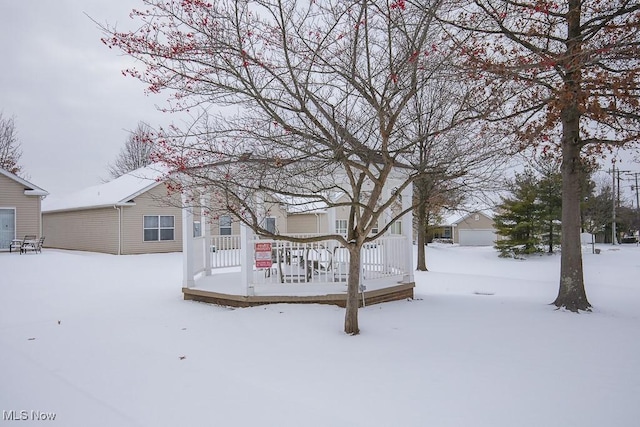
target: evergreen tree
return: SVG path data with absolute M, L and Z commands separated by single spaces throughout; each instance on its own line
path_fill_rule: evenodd
M 507 238 L 499 240 L 495 246 L 503 257 L 517 256 L 539 252 L 541 240 L 539 231 L 541 220 L 540 211 L 538 181 L 530 170 L 522 174 L 517 174 L 514 180 L 510 185 L 511 197 L 502 199 L 502 203 L 498 207 L 500 213 L 493 218 L 497 230 L 497 234 Z
M 548 253 L 554 253 L 554 246 L 560 244 L 560 224 L 562 204 L 562 185 L 561 174 L 558 172 L 551 172 L 546 174 L 538 181 L 537 186 L 538 198 L 537 202 L 540 219 L 541 235 L 542 244 L 547 248 Z

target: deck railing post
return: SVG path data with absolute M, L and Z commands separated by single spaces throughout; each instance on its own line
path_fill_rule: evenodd
M 193 225 L 194 221 L 192 207 L 189 206 L 189 200 L 186 194 L 182 193 L 182 230 L 183 252 L 183 287 L 187 288 L 191 288 L 195 286 L 194 271 L 194 248 Z
M 335 207 L 331 207 L 327 209 L 327 232 L 330 234 L 334 234 L 336 231 L 336 209 Z
M 209 210 L 209 204 L 210 198 L 207 194 L 201 198 L 201 228 L 203 235 L 203 241 L 204 249 L 203 247 L 204 261 L 205 275 L 210 276 L 212 271 L 211 248 L 212 239 L 211 232 L 211 225 L 208 219 Z
M 254 253 L 253 255 L 254 248 L 253 241 L 254 239 L 252 230 L 243 224 L 240 225 L 240 238 L 241 242 L 240 257 L 241 284 L 245 296 L 250 296 L 254 294 L 254 290 L 252 281 L 253 277 L 253 263 Z
M 405 273 L 403 279 L 404 283 L 414 283 L 413 262 L 413 214 L 411 210 L 402 217 L 402 230 L 405 241 L 405 250 L 406 252 L 404 257 L 405 263 L 404 267 Z M 402 200 L 402 209 L 403 211 L 410 208 L 412 204 L 413 185 L 409 185 L 401 192 Z

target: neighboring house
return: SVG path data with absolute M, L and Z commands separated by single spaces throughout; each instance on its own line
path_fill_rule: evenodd
M 312 201 L 299 197 L 293 197 L 282 200 L 282 204 L 278 207 L 277 211 L 279 214 L 276 219 L 281 218 L 281 222 L 285 225 L 282 233 L 291 234 L 312 234 L 327 233 L 328 229 L 328 214 L 326 202 Z
M 329 209 L 326 203 L 315 201 L 308 201 L 300 197 L 284 200 L 280 207 L 280 212 L 284 212 L 282 221 L 285 230 L 280 233 L 293 234 L 313 234 L 328 233 L 330 228 Z M 348 206 L 337 206 L 333 215 L 333 230 L 339 234 L 346 234 L 347 232 L 349 214 L 350 210 Z M 334 195 L 334 203 L 349 203 L 349 198 L 343 193 Z M 401 234 L 400 220 L 390 230 L 390 234 Z M 372 234 L 378 233 L 379 228 L 372 229 Z M 379 223 L 383 223 L 386 218 L 381 218 Z M 398 208 L 394 206 L 394 214 Z
M 459 244 L 462 246 L 494 246 L 497 237 L 492 214 L 486 211 L 478 211 L 474 212 L 453 212 L 447 215 L 443 219 L 438 225 L 431 227 L 430 232 L 430 240 L 437 240 L 446 241 Z
M 281 197 L 280 200 L 264 200 L 264 206 L 265 212 L 264 227 L 278 234 L 300 235 L 309 234 L 328 234 L 330 229 L 329 223 L 333 220 L 333 230 L 340 234 L 346 234 L 348 224 L 349 208 L 345 206 L 336 207 L 332 216 L 326 203 L 301 197 Z M 211 236 L 239 235 L 240 223 L 230 215 L 220 213 L 211 220 Z M 401 234 L 401 221 L 397 221 L 390 229 L 388 234 Z M 341 193 L 333 198 L 338 203 L 348 203 L 348 197 Z M 379 224 L 385 223 L 386 218 L 381 218 Z M 379 228 L 372 229 L 373 234 L 378 232 Z M 399 207 L 394 207 L 394 214 L 398 211 Z
M 98 185 L 61 197 L 50 196 L 43 203 L 43 230 L 46 237 L 45 246 L 54 248 L 100 252 L 114 254 L 135 254 L 182 251 L 182 211 L 180 207 L 180 195 L 174 194 L 168 199 L 167 190 L 161 179 L 164 173 L 156 166 L 149 166 L 129 173 L 104 184 Z
M 211 236 L 236 236 L 240 234 L 240 221 L 230 214 L 226 213 L 222 207 L 217 206 L 212 207 L 209 222 L 210 220 Z M 265 216 L 262 225 L 268 230 L 276 234 L 287 234 L 287 214 L 285 206 L 278 202 L 267 200 L 264 202 Z M 196 223 L 200 228 L 200 219 L 196 219 Z
M 12 173 L 0 168 L 0 251 L 8 250 L 12 240 L 22 238 L 26 235 L 42 236 L 41 200 L 50 193 Z

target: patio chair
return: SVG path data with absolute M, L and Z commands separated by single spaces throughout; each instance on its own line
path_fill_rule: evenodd
M 42 249 L 45 238 L 43 235 L 38 241 L 36 245 L 36 251 L 37 253 L 41 253 L 42 251 Z
M 325 247 L 316 247 L 314 248 L 308 248 L 306 251 L 305 257 L 307 269 L 307 279 L 310 280 L 313 275 L 325 274 L 332 270 L 333 253 Z
M 38 241 L 36 236 L 34 235 L 26 235 L 21 244 L 20 249 L 20 254 L 25 253 L 30 250 L 36 252 L 37 248 Z
M 33 235 L 25 235 L 23 239 L 22 240 L 18 239 L 13 240 L 10 245 L 10 252 L 14 250 L 19 250 L 21 255 L 24 247 L 31 242 L 35 241 L 37 236 Z

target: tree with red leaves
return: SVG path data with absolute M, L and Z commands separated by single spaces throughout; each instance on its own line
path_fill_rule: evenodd
M 557 152 L 562 161 L 562 233 L 560 287 L 554 305 L 573 311 L 589 310 L 591 306 L 585 292 L 580 241 L 580 184 L 585 164 L 609 149 L 626 146 L 640 139 L 640 3 L 634 0 L 452 0 L 439 17 L 448 24 L 450 39 L 460 51 L 460 64 L 470 78 L 485 82 L 488 88 L 501 87 L 504 101 L 491 117 L 498 126 L 513 129 L 523 147 L 540 148 L 544 151 Z
M 222 1 L 183 0 L 179 1 L 145 0 L 146 8 L 132 11 L 137 30 L 121 32 L 106 25 L 103 42 L 110 48 L 116 48 L 137 59 L 143 67 L 123 71 L 148 84 L 148 92 L 170 92 L 170 110 L 202 111 L 187 130 L 171 127 L 157 143 L 157 158 L 181 173 L 183 179 L 175 188 L 201 190 L 216 196 L 216 204 L 261 235 L 276 239 L 305 242 L 333 239 L 350 251 L 345 330 L 348 334 L 359 334 L 358 318 L 361 248 L 387 231 L 396 220 L 412 209 L 397 209 L 400 194 L 428 171 L 414 168 L 415 142 L 414 110 L 410 101 L 436 77 L 444 78 L 441 69 L 449 58 L 436 52 L 440 30 L 434 26 L 434 12 L 442 0 L 422 2 L 368 0 L 307 2 L 301 3 L 294 0 Z M 302 199 L 306 206 L 321 202 L 324 206 L 345 208 L 349 213 L 347 233 L 302 238 L 280 235 L 265 227 L 264 219 L 268 204 Z M 461 109 L 449 127 L 475 115 Z

